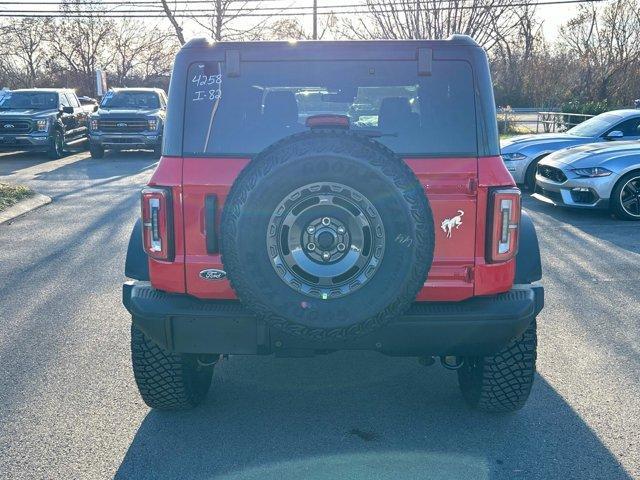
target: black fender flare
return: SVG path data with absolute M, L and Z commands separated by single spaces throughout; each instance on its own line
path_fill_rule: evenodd
M 139 218 L 133 228 L 129 241 L 125 264 L 125 276 L 132 279 L 143 281 L 150 281 L 149 273 L 148 257 L 144 251 L 142 243 L 142 227 L 141 220 Z
M 542 279 L 542 271 L 539 245 L 536 231 L 532 220 L 526 212 L 522 212 L 521 216 L 519 238 L 519 248 L 516 257 L 516 270 L 514 284 L 528 284 Z

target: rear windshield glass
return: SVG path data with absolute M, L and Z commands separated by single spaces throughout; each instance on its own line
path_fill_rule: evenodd
M 157 94 L 152 92 L 115 92 L 111 91 L 106 94 L 101 103 L 101 107 L 106 108 L 120 108 L 143 109 L 156 109 L 160 107 L 159 99 Z
M 431 76 L 418 76 L 416 61 L 275 61 L 271 62 L 242 62 L 240 76 L 226 76 L 223 63 L 209 62 L 191 64 L 188 75 L 183 150 L 185 155 L 252 155 L 287 136 L 308 130 L 306 123 L 307 117 L 323 114 L 345 115 L 349 117 L 351 130 L 372 136 L 399 154 L 437 156 L 475 156 L 477 152 L 473 79 L 470 64 L 460 61 L 434 61 Z
M 0 95 L 0 109 L 34 109 L 39 110 L 54 109 L 58 109 L 58 94 L 50 92 L 7 92 L 3 95 Z

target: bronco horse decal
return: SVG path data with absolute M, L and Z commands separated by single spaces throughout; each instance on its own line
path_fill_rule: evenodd
M 455 227 L 457 230 L 462 224 L 462 217 L 465 213 L 461 210 L 457 210 L 458 215 L 451 218 L 446 218 L 442 221 L 441 225 L 441 229 L 445 232 L 446 238 L 451 238 L 452 234 L 452 229 Z

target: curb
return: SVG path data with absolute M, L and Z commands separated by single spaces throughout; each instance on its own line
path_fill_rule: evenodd
M 33 196 L 23 200 L 5 210 L 0 213 L 0 224 L 10 221 L 42 206 L 51 203 L 52 199 L 50 197 L 37 193 L 36 192 Z

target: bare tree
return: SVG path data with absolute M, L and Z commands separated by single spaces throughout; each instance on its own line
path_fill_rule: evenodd
M 265 39 L 272 40 L 309 40 L 313 37 L 312 33 L 305 29 L 301 22 L 296 18 L 283 18 L 276 21 L 269 25 L 265 32 Z M 318 30 L 318 39 L 321 40 L 330 32 L 336 29 L 338 25 L 338 20 L 333 12 L 322 16 Z
M 1 29 L 2 40 L 1 44 L 5 48 L 0 53 L 4 58 L 9 60 L 4 67 L 11 69 L 16 80 L 26 87 L 33 87 L 37 85 L 41 77 L 47 54 L 46 44 L 48 39 L 46 32 L 51 23 L 50 19 L 30 18 L 24 18 L 10 22 Z
M 602 100 L 615 97 L 638 95 L 640 58 L 640 16 L 636 0 L 616 0 L 600 9 L 593 5 L 587 6 L 580 6 L 578 15 L 567 23 L 561 30 L 562 46 L 578 59 L 581 72 L 581 81 L 575 86 L 574 95 L 584 95 L 593 100 Z
M 502 39 L 517 30 L 521 14 L 521 0 L 453 0 L 446 2 L 439 0 L 393 0 L 386 2 L 375 0 L 366 0 L 366 14 L 344 21 L 339 32 L 351 38 L 383 38 L 387 39 L 446 38 L 453 34 L 464 34 L 472 36 L 477 42 L 489 50 Z
M 11 24 L 7 23 L 2 23 L 0 26 L 0 88 L 15 88 L 21 76 L 11 54 L 13 44 L 11 40 L 10 30 Z
M 208 16 L 201 18 L 195 15 L 191 19 L 208 33 L 207 34 L 215 41 L 228 40 L 254 40 L 260 38 L 264 30 L 270 19 L 268 15 L 257 21 L 251 21 L 247 18 L 260 7 L 252 6 L 256 2 L 231 0 L 212 0 L 210 7 L 212 11 Z
M 60 72 L 66 70 L 67 74 L 64 83 L 74 83 L 85 92 L 95 93 L 94 79 L 96 70 L 100 68 L 107 68 L 113 63 L 114 57 L 110 50 L 110 45 L 114 32 L 114 21 L 101 17 L 102 7 L 80 0 L 72 0 L 64 3 L 62 7 L 63 12 L 72 14 L 74 11 L 91 12 L 83 17 L 64 18 L 56 22 L 49 31 L 52 60 L 50 66 L 54 71 Z
M 175 12 L 176 8 L 176 4 L 174 3 L 170 6 L 167 0 L 160 0 L 165 15 L 171 24 L 175 33 L 175 35 L 181 45 L 185 45 L 185 39 L 182 26 L 180 22 L 176 19 Z
M 548 53 L 542 32 L 542 24 L 535 15 L 535 6 L 527 6 L 518 10 L 518 16 L 515 29 L 511 29 L 506 33 L 498 27 L 495 32 L 497 40 L 490 53 L 494 84 L 496 88 L 497 97 L 506 104 L 513 104 L 520 105 L 527 96 L 531 96 L 532 92 L 527 88 L 535 88 L 535 85 L 529 83 L 530 76 L 542 73 L 532 68 L 540 58 Z
M 150 77 L 168 76 L 170 72 L 170 67 L 178 46 L 178 42 L 172 32 L 155 25 L 148 25 L 143 22 L 126 19 L 116 24 L 112 37 L 112 45 L 115 56 L 112 69 L 115 82 L 117 86 L 125 86 L 129 81 L 146 83 Z

